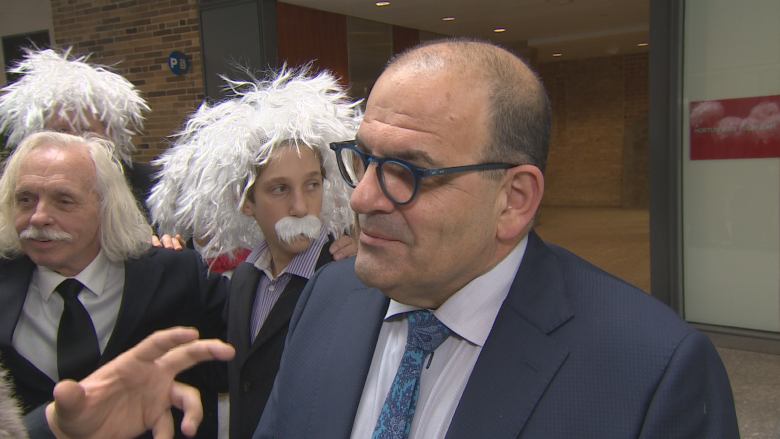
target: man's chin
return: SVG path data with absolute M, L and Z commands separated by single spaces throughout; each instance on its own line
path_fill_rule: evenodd
M 374 255 L 368 254 L 368 252 L 363 252 L 359 248 L 355 260 L 355 273 L 359 280 L 367 286 L 381 290 L 388 287 L 389 279 L 386 279 L 386 272 L 389 266 L 384 264 Z

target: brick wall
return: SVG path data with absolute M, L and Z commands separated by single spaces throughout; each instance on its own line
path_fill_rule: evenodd
M 161 153 L 169 144 L 168 136 L 178 131 L 187 116 L 197 109 L 203 99 L 203 85 L 197 0 L 51 0 L 55 43 L 61 47 L 74 46 L 74 53 L 78 55 L 93 53 L 92 61 L 103 64 L 117 64 L 116 71 L 135 84 L 142 92 L 152 110 L 147 116 L 144 134 L 134 139 L 138 152 L 134 159 L 146 163 Z M 183 52 L 189 57 L 191 65 L 187 75 L 176 76 L 167 68 L 168 56 L 173 51 Z
M 624 101 L 625 105 L 624 116 L 624 125 L 627 127 L 643 116 L 648 113 L 649 103 L 649 59 L 647 53 L 626 55 L 623 57 L 624 63 Z
M 648 113 L 648 53 L 638 54 L 539 64 L 538 70 L 549 93 L 553 110 L 553 127 L 549 159 L 545 182 L 546 186 L 544 204 L 556 206 L 620 207 L 623 203 L 623 153 L 626 129 Z

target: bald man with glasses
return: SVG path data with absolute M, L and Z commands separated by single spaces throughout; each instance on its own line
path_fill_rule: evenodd
M 733 399 L 726 371 L 712 343 L 659 301 L 560 248 L 540 241 L 532 226 L 542 198 L 550 129 L 549 101 L 539 79 L 519 58 L 489 43 L 449 39 L 423 45 L 393 59 L 372 90 L 356 140 L 332 143 L 343 177 L 354 189 L 349 203 L 360 219 L 358 258 L 325 266 L 311 279 L 292 318 L 280 370 L 254 439 L 301 437 L 369 439 L 540 438 L 735 438 L 738 432 Z
M 356 141 L 331 144 L 338 154 L 341 174 L 354 188 L 349 204 L 359 216 L 361 230 L 357 257 L 324 266 L 311 278 L 292 316 L 280 368 L 271 394 L 253 438 L 383 439 L 638 438 L 739 438 L 733 398 L 726 371 L 712 343 L 658 300 L 558 247 L 542 242 L 532 227 L 543 193 L 550 127 L 549 101 L 538 77 L 518 58 L 493 44 L 457 39 L 426 43 L 393 59 L 371 91 Z

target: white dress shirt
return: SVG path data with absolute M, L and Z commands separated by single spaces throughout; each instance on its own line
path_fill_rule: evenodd
M 510 254 L 490 271 L 472 281 L 456 293 L 437 309 L 433 311 L 434 315 L 452 331 L 452 335 L 435 350 L 429 368 L 427 359 L 421 375 L 419 397 L 408 439 L 429 439 L 444 438 L 477 359 L 491 330 L 497 314 L 507 295 L 523 257 L 527 244 L 526 236 Z M 404 353 L 408 330 L 407 313 L 418 308 L 391 301 L 381 329 L 352 430 L 351 439 L 370 439 Z
M 65 300 L 53 290 L 67 278 L 45 267 L 37 266 L 33 273 L 21 314 L 14 331 L 12 344 L 16 351 L 54 381 L 59 381 L 56 356 L 58 327 Z M 101 251 L 87 267 L 74 277 L 86 287 L 79 293 L 78 298 L 89 313 L 96 331 L 101 353 L 104 351 L 113 331 L 121 304 L 125 274 L 124 262 L 112 262 Z

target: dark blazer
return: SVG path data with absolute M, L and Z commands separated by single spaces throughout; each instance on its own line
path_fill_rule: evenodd
M 179 325 L 197 327 L 204 338 L 224 338 L 225 332 L 222 316 L 223 308 L 228 287 L 226 279 L 218 275 L 208 275 L 197 252 L 189 250 L 180 252 L 152 248 L 144 257 L 125 262 L 125 284 L 121 305 L 113 332 L 98 365 L 103 365 L 157 330 Z M 26 413 L 50 401 L 55 383 L 18 353 L 12 346 L 13 333 L 20 315 L 35 265 L 27 256 L 12 260 L 0 260 L 0 355 L 15 384 L 16 395 Z M 217 430 L 216 403 L 217 391 L 224 391 L 220 382 L 225 380 L 216 364 L 205 364 L 184 373 L 178 378 L 199 388 L 204 401 L 205 419 L 197 437 L 214 438 Z
M 523 261 L 468 382 L 447 433 L 447 439 L 572 438 L 739 438 L 733 398 L 726 371 L 711 341 L 653 297 L 608 274 L 563 249 L 545 243 L 532 231 Z M 389 299 L 379 291 L 363 285 L 354 274 L 354 259 L 329 265 L 316 274 L 302 294 L 290 324 L 287 344 L 275 385 L 254 438 L 300 438 L 309 437 L 342 439 L 349 437 Z
M 151 218 L 146 202 L 154 182 L 155 175 L 161 168 L 144 163 L 132 162 L 132 168 L 127 166 L 123 161 L 122 163 L 123 172 L 127 181 L 131 187 L 133 195 L 147 220 Z
M 299 297 L 307 282 L 305 278 L 293 276 L 272 309 L 251 346 L 249 333 L 251 316 L 257 288 L 263 274 L 252 264 L 245 262 L 238 266 L 232 276 L 228 301 L 225 310 L 228 323 L 228 342 L 236 348 L 236 358 L 228 363 L 228 370 L 230 401 L 230 438 L 249 438 L 255 430 L 271 391 L 281 358 L 290 319 Z M 323 245 L 315 268 L 319 268 L 333 260 L 329 250 L 332 240 Z

